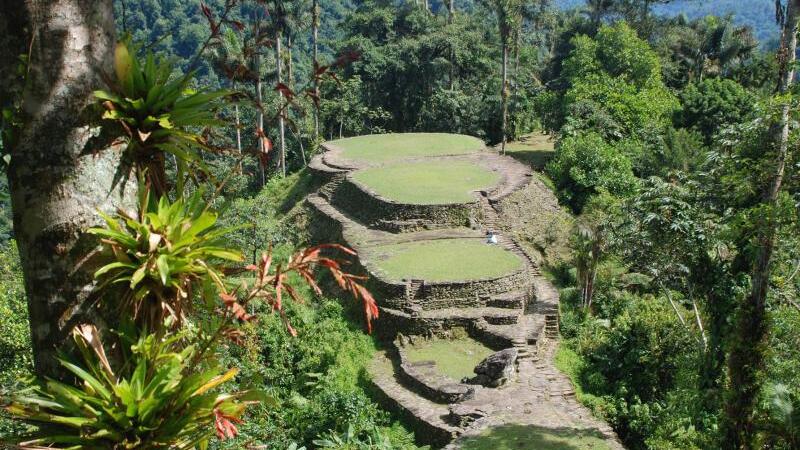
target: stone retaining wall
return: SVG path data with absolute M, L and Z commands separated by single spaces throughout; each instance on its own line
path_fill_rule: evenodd
M 369 228 L 393 232 L 403 232 L 427 229 L 465 226 L 469 226 L 470 220 L 480 213 L 479 202 L 427 205 L 399 203 L 383 197 L 357 182 L 348 174 L 342 182 L 336 185 L 330 197 L 332 204 L 342 211 L 353 217 Z
M 395 352 L 400 361 L 398 374 L 406 386 L 421 395 L 435 402 L 445 404 L 456 403 L 471 398 L 475 390 L 474 386 L 463 384 L 446 376 L 437 373 L 435 361 L 411 362 L 408 358 L 407 353 L 403 345 L 396 341 L 393 343 Z

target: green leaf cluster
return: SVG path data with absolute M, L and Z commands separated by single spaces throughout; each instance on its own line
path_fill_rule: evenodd
M 158 311 L 157 317 L 172 315 L 179 320 L 185 302 L 192 290 L 192 284 L 206 276 L 219 287 L 223 287 L 223 275 L 218 267 L 210 262 L 215 260 L 243 261 L 241 253 L 230 248 L 223 240 L 226 235 L 240 227 L 221 227 L 217 225 L 218 214 L 209 210 L 200 190 L 188 198 L 180 198 L 173 202 L 162 196 L 157 203 L 146 189 L 142 189 L 140 196 L 140 215 L 133 217 L 121 212 L 120 219 L 101 214 L 107 225 L 102 228 L 92 228 L 88 232 L 100 237 L 108 255 L 113 260 L 95 272 L 95 277 L 102 281 L 102 287 L 123 283 L 125 291 L 123 298 L 129 301 L 133 315 L 137 316 L 143 306 L 153 308 Z
M 216 393 L 215 388 L 233 378 L 239 372 L 235 368 L 222 373 L 215 367 L 197 368 L 203 350 L 193 345 L 185 345 L 185 333 L 161 335 L 144 333 L 136 340 L 130 334 L 122 337 L 131 342 L 128 364 L 122 365 L 120 374 L 113 372 L 102 349 L 92 346 L 93 338 L 77 332 L 74 339 L 83 356 L 83 364 L 76 364 L 65 358 L 60 359 L 62 366 L 80 382 L 76 385 L 48 379 L 17 395 L 7 410 L 18 417 L 47 425 L 28 445 L 57 445 L 49 448 L 97 450 L 118 449 L 205 449 L 215 429 L 207 424 L 224 420 L 238 420 L 249 402 L 266 400 L 266 396 L 256 391 L 244 391 L 233 395 Z

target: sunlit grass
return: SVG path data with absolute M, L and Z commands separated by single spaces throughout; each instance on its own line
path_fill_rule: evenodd
M 483 141 L 474 137 L 463 135 L 440 133 L 399 133 L 393 134 L 367 135 L 330 141 L 329 143 L 337 146 L 343 149 L 342 157 L 349 160 L 368 162 L 385 162 L 404 158 L 428 156 L 457 155 L 477 152 L 484 147 Z
M 400 203 L 421 204 L 465 203 L 476 200 L 473 191 L 489 188 L 497 184 L 500 178 L 499 174 L 470 162 L 464 161 L 431 161 L 427 162 L 403 163 L 365 169 L 355 172 L 353 176 L 355 180 L 373 190 L 382 196 Z
M 463 439 L 459 448 L 467 450 L 611 450 L 599 433 L 591 430 L 579 430 L 564 428 L 553 429 L 529 425 L 511 424 L 488 429 L 478 436 Z
M 440 373 L 458 381 L 465 377 L 470 377 L 474 376 L 473 370 L 475 366 L 488 356 L 492 354 L 493 350 L 474 340 L 466 337 L 451 339 L 434 339 L 422 341 L 406 347 L 406 353 L 410 361 L 415 362 L 431 360 L 436 362 L 436 368 Z
M 496 277 L 510 273 L 521 268 L 523 263 L 519 257 L 495 245 L 486 244 L 482 239 L 461 238 L 463 239 L 446 239 L 392 244 L 379 247 L 376 262 L 377 266 L 384 275 L 393 280 L 410 279 L 422 279 L 429 281 L 471 280 Z

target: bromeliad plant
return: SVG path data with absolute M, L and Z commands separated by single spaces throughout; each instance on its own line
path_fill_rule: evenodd
M 62 366 L 78 380 L 77 386 L 47 379 L 16 398 L 7 410 L 17 417 L 47 425 L 22 447 L 28 449 L 204 449 L 214 433 L 220 439 L 234 437 L 247 404 L 267 398 L 256 391 L 220 393 L 217 388 L 237 375 L 235 368 L 222 373 L 214 359 L 216 346 L 224 339 L 238 342 L 242 334 L 237 326 L 256 319 L 246 311 L 250 305 L 259 301 L 281 315 L 290 334 L 297 335 L 283 309 L 286 298 L 303 301 L 289 279 L 294 273 L 317 293 L 322 292 L 315 280 L 319 268 L 326 269 L 341 288 L 363 302 L 368 328 L 379 313 L 374 298 L 360 282 L 363 278 L 343 271 L 345 262 L 329 255 L 337 251 L 354 256 L 354 251 L 332 243 L 299 251 L 282 263 L 274 261 L 271 249 L 263 254 L 258 263 L 238 268 L 227 265 L 241 260 L 241 254 L 225 246 L 222 240 L 229 229 L 221 228 L 199 193 L 187 199 L 151 201 L 147 189 L 143 187 L 138 217 L 120 212 L 117 218 L 106 217 L 106 227 L 91 230 L 100 237 L 109 262 L 96 272 L 103 304 L 119 312 L 119 316 L 135 318 L 118 335 L 114 357 L 108 358 L 95 328 L 80 327 L 76 333 L 76 342 L 84 359 L 81 365 L 62 358 Z M 206 315 L 218 318 L 210 323 L 199 320 L 190 328 L 193 304 L 207 305 Z M 243 276 L 234 288 L 225 275 L 231 271 Z M 216 301 L 205 297 L 212 291 Z
M 185 309 L 190 304 L 194 286 L 204 278 L 216 284 L 217 288 L 224 289 L 223 268 L 217 261 L 239 262 L 243 260 L 241 252 L 226 247 L 223 240 L 224 236 L 237 228 L 222 228 L 217 225 L 217 214 L 209 210 L 200 190 L 190 197 L 170 202 L 163 196 L 157 202 L 144 185 L 140 185 L 139 213 L 137 218 L 119 210 L 117 218 L 102 214 L 107 226 L 101 228 L 92 228 L 88 232 L 100 236 L 106 255 L 113 256 L 112 261 L 99 269 L 94 275 L 101 280 L 100 289 L 120 284 L 125 288 L 117 301 L 136 318 L 151 324 L 160 324 L 170 315 L 177 325 L 185 319 Z
M 214 435 L 221 439 L 234 437 L 247 405 L 267 398 L 256 391 L 222 393 L 222 386 L 236 377 L 237 369 L 221 370 L 215 351 L 224 339 L 237 342 L 242 335 L 239 325 L 257 319 L 247 308 L 259 302 L 280 315 L 290 333 L 296 334 L 282 308 L 286 300 L 303 301 L 291 281 L 299 278 L 319 294 L 321 290 L 315 280 L 319 268 L 328 271 L 339 287 L 363 302 L 368 329 L 379 313 L 374 299 L 361 283 L 363 278 L 343 271 L 344 263 L 332 253 L 356 254 L 351 250 L 334 243 L 301 250 L 283 262 L 275 262 L 271 249 L 263 253 L 257 264 L 241 266 L 242 254 L 224 240 L 232 228 L 222 228 L 199 187 L 193 196 L 184 196 L 184 182 L 198 166 L 201 152 L 216 150 L 204 140 L 202 128 L 216 125 L 216 105 L 226 92 L 195 93 L 188 90 L 193 73 L 173 79 L 170 67 L 148 55 L 142 65 L 126 43 L 118 44 L 115 55 L 115 80 L 107 79 L 110 90 L 94 92 L 106 109 L 104 117 L 121 124 L 126 144 L 127 174 L 132 167 L 140 181 L 138 210 L 134 215 L 120 210 L 115 217 L 104 216 L 106 226 L 89 230 L 100 238 L 102 262 L 95 275 L 98 281 L 94 307 L 106 309 L 121 318 L 100 333 L 91 324 L 78 326 L 74 339 L 83 361 L 77 364 L 65 356 L 60 360 L 68 376 L 61 381 L 46 379 L 16 397 L 7 410 L 15 416 L 41 425 L 23 445 L 23 449 L 111 449 L 116 450 L 205 449 Z M 175 155 L 179 177 L 173 185 L 166 183 L 165 154 Z M 235 283 L 228 277 L 235 272 L 239 282 Z M 176 200 L 168 200 L 171 187 Z M 227 2 L 226 11 L 236 2 Z
M 215 388 L 237 376 L 237 368 L 223 372 L 214 366 L 197 370 L 194 366 L 201 351 L 195 344 L 185 345 L 188 332 L 182 331 L 161 336 L 145 333 L 137 338 L 124 334 L 123 340 L 133 339 L 127 364 L 122 365 L 115 372 L 99 340 L 98 332 L 92 325 L 75 328 L 74 339 L 84 361 L 80 365 L 61 358 L 60 363 L 78 382 L 77 386 L 53 380 L 46 380 L 23 392 L 7 410 L 16 416 L 47 424 L 36 438 L 22 443 L 21 447 L 27 449 L 57 448 L 91 450 L 124 449 L 186 449 L 205 448 L 215 433 L 223 437 L 230 437 L 236 434 L 235 422 L 239 422 L 248 404 L 272 399 L 257 391 L 245 391 L 229 394 L 216 392 Z
M 152 54 L 148 54 L 143 64 L 136 56 L 135 49 L 124 41 L 117 44 L 114 61 L 115 77 L 105 77 L 110 90 L 98 90 L 93 93 L 106 110 L 102 118 L 117 121 L 124 131 L 126 144 L 125 159 L 127 165 L 145 178 L 157 198 L 168 192 L 165 155 L 172 154 L 176 159 L 178 173 L 177 180 L 179 193 L 190 164 L 194 163 L 202 167 L 201 153 L 205 151 L 217 151 L 205 139 L 202 132 L 206 127 L 222 125 L 215 115 L 220 105 L 219 99 L 231 93 L 224 91 L 196 92 L 189 88 L 196 72 L 177 77 L 172 76 L 173 68 L 165 61 L 157 62 Z

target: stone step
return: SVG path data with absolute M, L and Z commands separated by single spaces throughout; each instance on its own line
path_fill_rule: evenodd
M 488 321 L 492 318 L 502 321 L 513 317 L 515 321 L 507 323 L 516 323 L 519 317 L 522 313 L 522 310 L 516 310 L 504 308 L 488 307 L 478 307 L 476 308 L 446 308 L 434 310 L 426 310 L 419 313 L 419 318 L 426 319 L 484 319 Z
M 394 365 L 384 352 L 379 352 L 373 359 L 368 368 L 370 382 L 376 389 L 379 402 L 384 408 L 399 414 L 415 433 L 417 440 L 421 443 L 432 445 L 439 447 L 446 445 L 463 431 L 459 428 L 451 425 L 445 421 L 450 414 L 449 408 L 445 405 L 438 404 L 420 396 L 400 383 L 394 373 Z
M 531 296 L 528 290 L 523 289 L 509 292 L 502 294 L 491 296 L 486 302 L 486 307 L 511 308 L 516 309 L 523 308 Z

